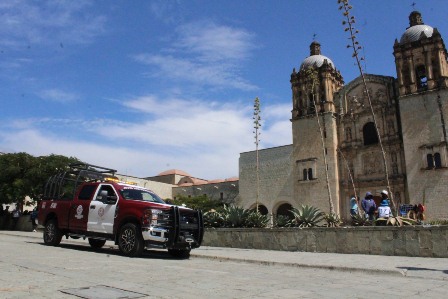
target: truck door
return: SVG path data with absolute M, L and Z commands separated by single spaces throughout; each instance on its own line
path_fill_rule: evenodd
M 97 186 L 92 184 L 87 184 L 82 186 L 77 196 L 76 195 L 70 207 L 69 224 L 69 229 L 72 231 L 78 231 L 85 232 L 87 229 L 87 224 L 89 212 L 90 203 Z
M 116 191 L 111 184 L 101 184 L 96 193 L 94 198 L 90 204 L 88 221 L 87 226 L 87 231 L 93 232 L 109 234 L 113 234 L 113 228 L 115 216 L 116 207 L 118 200 L 118 195 Z

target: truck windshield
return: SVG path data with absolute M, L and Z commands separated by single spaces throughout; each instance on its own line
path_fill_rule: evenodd
M 133 188 L 127 188 L 120 190 L 121 195 L 126 199 L 131 200 L 138 200 L 158 203 L 165 204 L 165 202 L 158 196 L 154 193 L 150 192 L 149 190 Z

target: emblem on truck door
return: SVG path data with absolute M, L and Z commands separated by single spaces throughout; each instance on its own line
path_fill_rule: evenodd
M 82 219 L 83 218 L 83 214 L 82 216 L 83 209 L 82 205 L 79 205 L 76 210 L 77 214 L 74 216 L 78 219 Z

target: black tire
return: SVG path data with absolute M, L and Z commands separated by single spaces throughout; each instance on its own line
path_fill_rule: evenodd
M 119 248 L 122 254 L 129 257 L 137 257 L 142 255 L 144 248 L 144 243 L 141 231 L 137 228 L 139 227 L 133 223 L 127 223 L 121 227 L 119 233 L 118 238 L 118 242 Z
M 190 255 L 191 249 L 168 249 L 168 253 L 172 256 L 176 258 L 187 259 L 191 256 Z
M 103 247 L 105 245 L 106 241 L 106 240 L 97 239 L 89 238 L 88 237 L 88 241 L 91 247 L 95 249 L 99 249 Z
M 60 244 L 62 238 L 62 234 L 58 226 L 57 220 L 56 219 L 52 219 L 48 221 L 47 220 L 43 234 L 43 239 L 45 244 L 48 245 L 52 246 L 56 246 Z

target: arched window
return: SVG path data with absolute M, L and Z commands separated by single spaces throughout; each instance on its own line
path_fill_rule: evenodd
M 427 154 L 427 168 L 430 169 L 434 167 L 433 155 L 431 154 Z
M 309 168 L 308 171 L 308 179 L 311 180 L 313 179 L 313 175 L 312 168 Z
M 363 130 L 364 145 L 367 145 L 376 144 L 380 141 L 378 141 L 378 136 L 376 131 L 375 126 L 373 122 L 369 122 L 364 125 Z
M 303 179 L 304 181 L 308 179 L 308 173 L 307 169 L 303 169 Z
M 424 65 L 419 65 L 416 69 L 416 75 L 418 82 L 417 81 L 418 87 L 417 85 L 418 90 L 423 90 L 427 89 L 427 77 L 426 70 Z
M 268 211 L 267 207 L 263 205 L 259 205 L 258 208 L 258 212 L 263 215 L 268 215 L 269 212 Z
M 440 153 L 435 153 L 433 157 L 434 157 L 434 162 L 435 168 L 441 168 L 442 166 L 441 162 L 441 158 Z
M 293 207 L 289 204 L 285 203 L 281 205 L 278 208 L 276 213 L 278 217 L 279 216 L 282 215 L 288 217 L 290 219 L 294 219 L 294 216 L 291 211 Z

